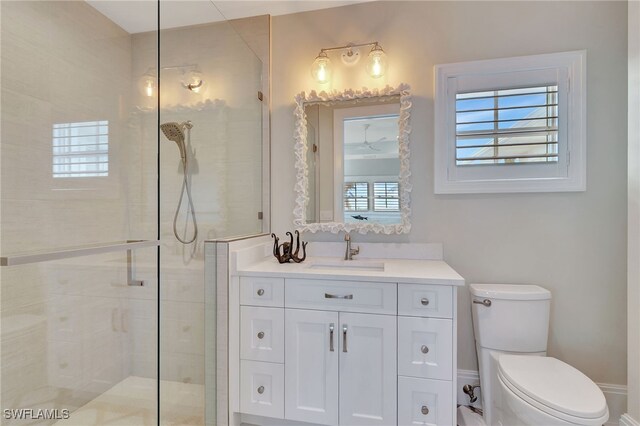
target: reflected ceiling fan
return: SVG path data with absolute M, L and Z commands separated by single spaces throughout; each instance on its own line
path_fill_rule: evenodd
M 362 142 L 364 146 L 374 151 L 381 151 L 381 149 L 374 146 L 373 144 L 380 142 L 381 142 L 387 139 L 386 137 L 381 137 L 381 138 L 377 140 L 372 142 L 368 141 L 367 137 L 367 133 L 368 129 L 370 126 L 370 124 L 364 124 L 364 141 Z

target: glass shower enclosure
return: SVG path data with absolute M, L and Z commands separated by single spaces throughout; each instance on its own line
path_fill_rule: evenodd
M 215 425 L 215 323 L 207 313 L 215 309 L 215 291 L 205 288 L 203 241 L 268 231 L 264 212 L 268 212 L 265 159 L 264 57 L 260 56 L 261 46 L 268 45 L 268 20 L 255 18 L 228 21 L 210 1 L 1 1 L 0 6 L 1 31 L 0 254 L 0 424 L 121 425 Z

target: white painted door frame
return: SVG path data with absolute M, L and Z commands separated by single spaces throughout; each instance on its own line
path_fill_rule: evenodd
M 628 389 L 627 412 L 620 420 L 620 425 L 640 425 L 640 119 L 640 1 L 628 1 L 628 85 L 628 185 L 628 358 Z

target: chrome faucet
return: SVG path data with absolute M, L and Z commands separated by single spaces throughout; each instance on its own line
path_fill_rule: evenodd
M 359 254 L 359 246 L 352 250 L 351 243 L 351 238 L 349 233 L 345 233 L 346 249 L 344 260 L 353 260 L 353 256 Z

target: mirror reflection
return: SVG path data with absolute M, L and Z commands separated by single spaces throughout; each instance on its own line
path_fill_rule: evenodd
M 388 225 L 401 223 L 399 176 L 400 172 L 399 143 L 398 144 L 400 105 L 398 97 L 370 99 L 366 104 L 348 101 L 307 104 L 305 108 L 307 127 L 308 202 L 306 212 L 307 223 L 339 222 L 346 223 L 373 223 Z

